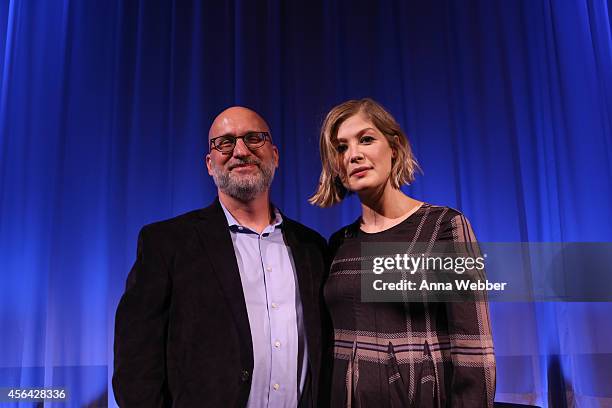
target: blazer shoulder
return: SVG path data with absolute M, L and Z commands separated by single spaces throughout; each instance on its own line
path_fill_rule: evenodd
M 151 233 L 160 232 L 168 232 L 172 230 L 183 228 L 187 226 L 192 225 L 199 217 L 202 210 L 195 210 L 167 219 L 158 221 L 144 225 L 142 228 L 144 230 Z
M 292 229 L 300 241 L 312 242 L 323 248 L 327 246 L 327 241 L 323 237 L 323 236 L 313 229 L 307 226 L 289 218 L 283 215 L 283 218 L 288 228 Z
M 341 242 L 347 237 L 349 225 L 343 227 L 331 234 L 331 235 L 328 242 L 330 246 L 332 246 Z
M 155 245 L 161 245 L 164 247 L 173 247 L 184 241 L 188 237 L 192 235 L 195 230 L 194 226 L 196 222 L 201 216 L 202 210 L 195 210 L 164 220 L 159 221 L 144 225 L 139 232 L 139 238 Z

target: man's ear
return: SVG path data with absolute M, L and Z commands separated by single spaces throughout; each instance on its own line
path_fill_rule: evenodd
M 209 153 L 205 155 L 204 160 L 205 158 L 205 162 L 208 172 L 208 174 L 212 176 L 212 165 L 211 160 L 210 153 Z
M 274 145 L 272 145 L 274 161 L 275 163 L 275 167 L 278 167 L 279 165 L 279 157 L 278 148 Z

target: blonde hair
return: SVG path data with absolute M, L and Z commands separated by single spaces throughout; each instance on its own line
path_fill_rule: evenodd
M 348 191 L 342 183 L 342 172 L 340 166 L 339 154 L 336 150 L 338 129 L 345 120 L 359 113 L 364 114 L 372 123 L 386 138 L 390 146 L 395 153 L 390 174 L 390 180 L 392 187 L 398 189 L 403 185 L 413 183 L 415 174 L 420 168 L 413 154 L 409 141 L 394 117 L 377 102 L 369 98 L 364 98 L 359 100 L 350 100 L 340 104 L 331 109 L 323 122 L 320 134 L 320 152 L 322 167 L 318 188 L 314 195 L 309 199 L 309 203 L 322 207 L 329 207 L 341 201 L 347 195 Z

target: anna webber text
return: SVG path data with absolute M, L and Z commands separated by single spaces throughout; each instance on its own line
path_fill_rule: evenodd
M 373 289 L 377 291 L 433 291 L 437 292 L 442 291 L 461 291 L 465 292 L 480 291 L 504 291 L 508 282 L 492 282 L 488 280 L 481 281 L 481 280 L 472 281 L 464 279 L 457 279 L 452 282 L 429 282 L 425 279 L 421 280 L 420 283 L 404 279 L 397 282 L 385 282 L 382 280 L 373 280 Z

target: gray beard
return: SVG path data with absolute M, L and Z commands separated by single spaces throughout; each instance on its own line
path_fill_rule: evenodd
M 275 166 L 271 162 L 269 166 L 261 162 L 257 164 L 260 171 L 257 174 L 239 177 L 232 175 L 231 171 L 213 166 L 212 171 L 212 175 L 214 182 L 220 191 L 240 201 L 251 201 L 259 194 L 266 191 L 270 186 L 273 180 L 275 172 Z M 251 161 L 246 162 L 253 163 Z

